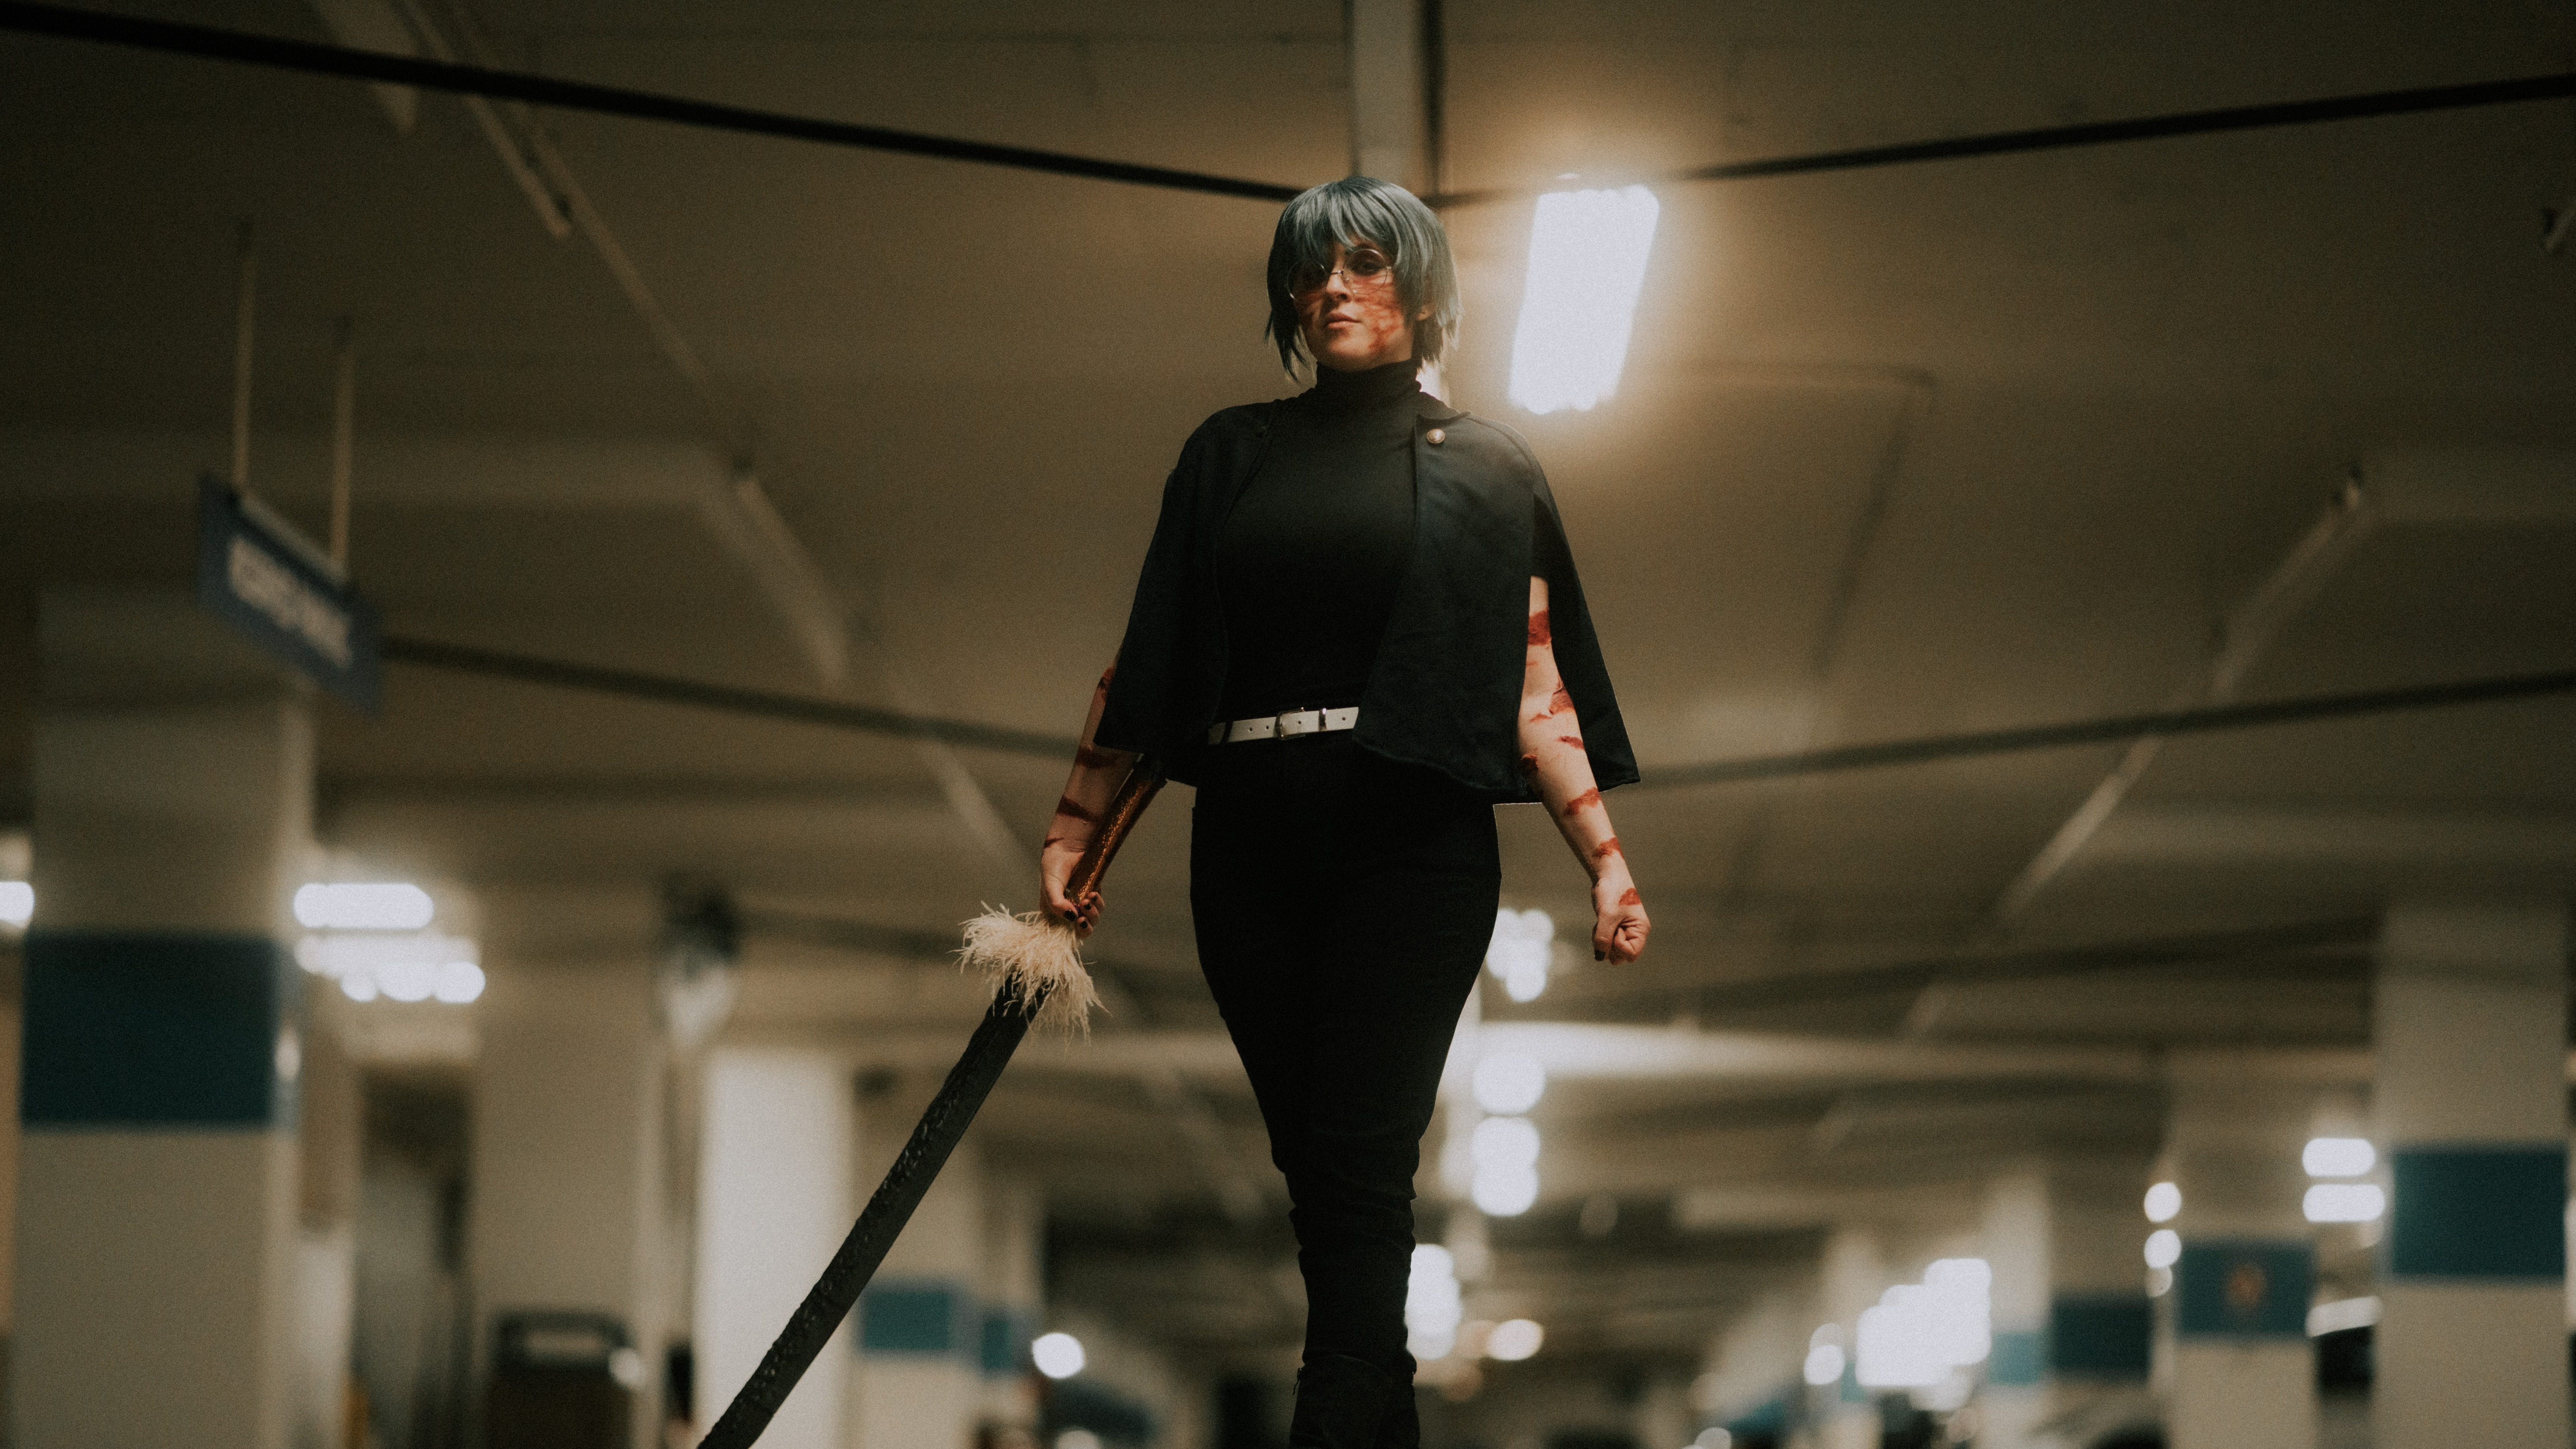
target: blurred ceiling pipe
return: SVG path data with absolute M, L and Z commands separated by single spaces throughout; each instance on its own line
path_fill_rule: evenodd
M 420 40 L 413 27 L 389 0 L 311 0 L 312 7 L 330 32 L 344 47 L 383 54 L 416 57 L 420 52 Z M 397 135 L 410 136 L 417 122 L 418 88 L 375 81 L 369 86 Z
M 2295 616 L 2313 600 L 2362 540 L 2384 525 L 2513 525 L 2576 521 L 2576 455 L 2529 452 L 2445 451 L 2393 454 L 2357 465 L 2317 520 L 2259 586 L 2216 626 L 2205 661 L 2168 701 L 2168 712 L 2230 701 L 2259 657 Z M 2094 837 L 2160 753 L 2165 736 L 2148 734 L 2132 741 L 2121 759 L 2003 892 L 1990 915 L 1989 929 L 2008 932 Z
M 0 0 L 0 30 L 95 42 L 721 130 L 1265 201 L 1287 201 L 1305 188 L 824 120 L 475 66 L 450 64 L 203 26 L 146 20 L 18 0 Z M 1930 140 L 1710 165 L 1662 173 L 1585 176 L 1582 186 L 1740 180 L 2035 152 L 2562 99 L 2576 96 L 2576 73 L 2559 73 L 2468 84 L 2407 89 Z M 1556 186 L 1483 188 L 1424 197 L 1436 207 L 1482 204 L 1535 196 Z
M 2256 589 L 2215 627 L 2205 660 L 2167 700 L 2168 713 L 2229 701 L 2261 652 L 2298 611 L 2312 599 L 2375 522 L 2356 469 L 2319 517 Z M 2164 745 L 2165 735 L 2148 735 L 2132 740 L 2118 762 L 2006 888 L 1991 910 L 1989 928 L 2008 931 L 2075 857 L 2148 770 Z

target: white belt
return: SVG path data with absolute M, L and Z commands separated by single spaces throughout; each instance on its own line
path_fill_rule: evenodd
M 1212 745 L 1353 729 L 1360 711 L 1355 707 L 1298 711 L 1269 716 L 1217 722 L 1208 731 L 1208 743 Z

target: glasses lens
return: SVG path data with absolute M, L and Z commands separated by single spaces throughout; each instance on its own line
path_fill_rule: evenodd
M 1388 271 L 1390 264 L 1382 254 L 1368 250 L 1359 250 L 1349 254 L 1345 259 L 1344 268 L 1347 276 L 1360 280 L 1373 279 L 1382 275 Z
M 1322 289 L 1329 274 L 1328 269 L 1314 264 L 1306 264 L 1298 267 L 1290 274 L 1289 285 L 1292 295 L 1310 295 Z

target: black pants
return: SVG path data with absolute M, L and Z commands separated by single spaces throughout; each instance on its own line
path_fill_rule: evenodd
M 1385 761 L 1338 733 L 1217 746 L 1194 807 L 1191 895 L 1201 965 L 1258 1097 L 1278 1167 L 1286 1177 L 1309 1305 L 1305 1354 L 1346 1353 L 1408 1374 L 1403 1313 L 1413 1240 L 1412 1187 L 1447 1051 L 1493 930 L 1501 870 L 1492 807 L 1436 772 Z

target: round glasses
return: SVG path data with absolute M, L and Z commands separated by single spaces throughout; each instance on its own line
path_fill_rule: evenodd
M 1354 288 L 1376 284 L 1391 277 L 1392 263 L 1379 252 L 1364 248 L 1345 253 L 1341 266 L 1329 269 L 1311 262 L 1297 268 L 1290 274 L 1289 287 L 1292 298 L 1309 298 L 1322 291 L 1333 275 L 1340 274 Z

